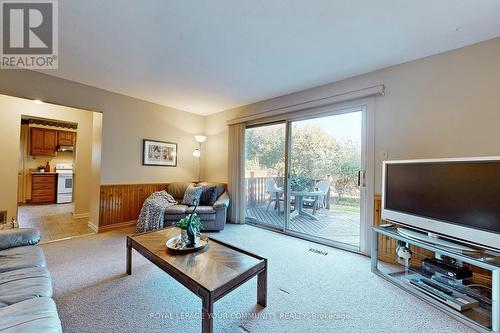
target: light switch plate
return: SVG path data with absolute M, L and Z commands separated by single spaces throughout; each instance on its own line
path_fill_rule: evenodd
M 388 160 L 389 156 L 389 153 L 387 149 L 384 149 L 382 152 L 382 156 L 383 160 Z

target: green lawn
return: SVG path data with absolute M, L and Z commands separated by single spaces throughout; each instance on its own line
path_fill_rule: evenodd
M 331 204 L 330 209 L 331 210 L 333 210 L 345 212 L 352 212 L 359 213 L 360 211 L 360 207 L 358 206 L 353 206 L 341 205 Z

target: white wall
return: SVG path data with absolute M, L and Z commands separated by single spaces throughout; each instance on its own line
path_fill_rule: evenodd
M 389 159 L 452 157 L 500 155 L 500 38 L 442 54 L 395 66 L 349 79 L 310 89 L 216 114 L 207 117 L 206 124 L 208 137 L 205 151 L 211 158 L 204 160 L 204 178 L 211 180 L 227 181 L 227 133 L 226 120 L 315 99 L 381 84 L 386 85 L 386 96 L 375 98 L 375 157 L 376 165 L 375 192 L 381 192 L 381 167 L 383 151 L 388 149 Z

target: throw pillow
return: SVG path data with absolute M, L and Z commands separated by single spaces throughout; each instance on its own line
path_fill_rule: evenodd
M 182 202 L 182 204 L 190 206 L 194 206 L 195 204 L 195 200 L 198 204 L 200 202 L 200 198 L 204 188 L 191 185 L 186 189 Z
M 215 202 L 217 199 L 217 188 L 214 186 L 210 186 L 208 187 L 204 187 L 200 200 L 200 205 L 207 206 L 212 206 Z

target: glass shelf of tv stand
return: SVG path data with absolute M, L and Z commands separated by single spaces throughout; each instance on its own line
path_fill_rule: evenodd
M 458 251 L 438 246 L 434 244 L 407 237 L 399 233 L 396 226 L 374 226 L 372 232 L 372 272 L 386 279 L 412 294 L 423 300 L 471 327 L 481 332 L 491 332 L 500 333 L 500 253 L 489 250 L 483 250 L 476 252 L 469 252 L 465 253 Z M 492 286 L 492 294 L 491 292 L 492 303 L 492 307 L 477 306 L 473 309 L 460 312 L 455 310 L 410 286 L 403 278 L 406 275 L 419 273 L 419 267 L 407 269 L 401 264 L 393 263 L 379 262 L 378 255 L 378 249 L 379 235 L 383 235 L 389 238 L 401 241 L 429 251 L 437 254 L 444 255 L 491 272 Z M 384 247 L 382 238 L 382 242 L 381 246 Z
M 491 332 L 492 326 L 492 307 L 481 304 L 470 309 L 459 312 L 451 308 L 447 309 L 447 312 L 455 312 L 455 316 L 459 316 L 468 321 L 475 323 L 474 328 L 478 329 L 478 327 L 485 332 Z M 410 291 L 418 297 L 422 298 L 426 298 L 426 301 L 430 301 L 441 308 L 446 308 L 449 306 L 444 305 L 440 302 L 433 299 L 416 289 L 411 287 L 407 282 L 403 282 L 406 276 L 417 274 L 421 274 L 421 271 L 415 267 L 408 269 L 391 269 L 386 273 L 401 285 L 401 286 Z
M 374 229 L 380 230 L 377 233 L 406 242 L 431 251 L 439 250 L 440 254 L 449 256 L 453 258 L 458 257 L 463 261 L 488 270 L 495 270 L 496 268 L 500 268 L 500 252 L 496 252 L 492 250 L 484 249 L 479 250 L 476 252 L 463 252 L 439 246 L 434 244 L 411 238 L 402 235 L 397 231 L 398 225 L 393 225 L 389 227 L 374 227 Z M 486 265 L 486 267 L 482 266 Z

